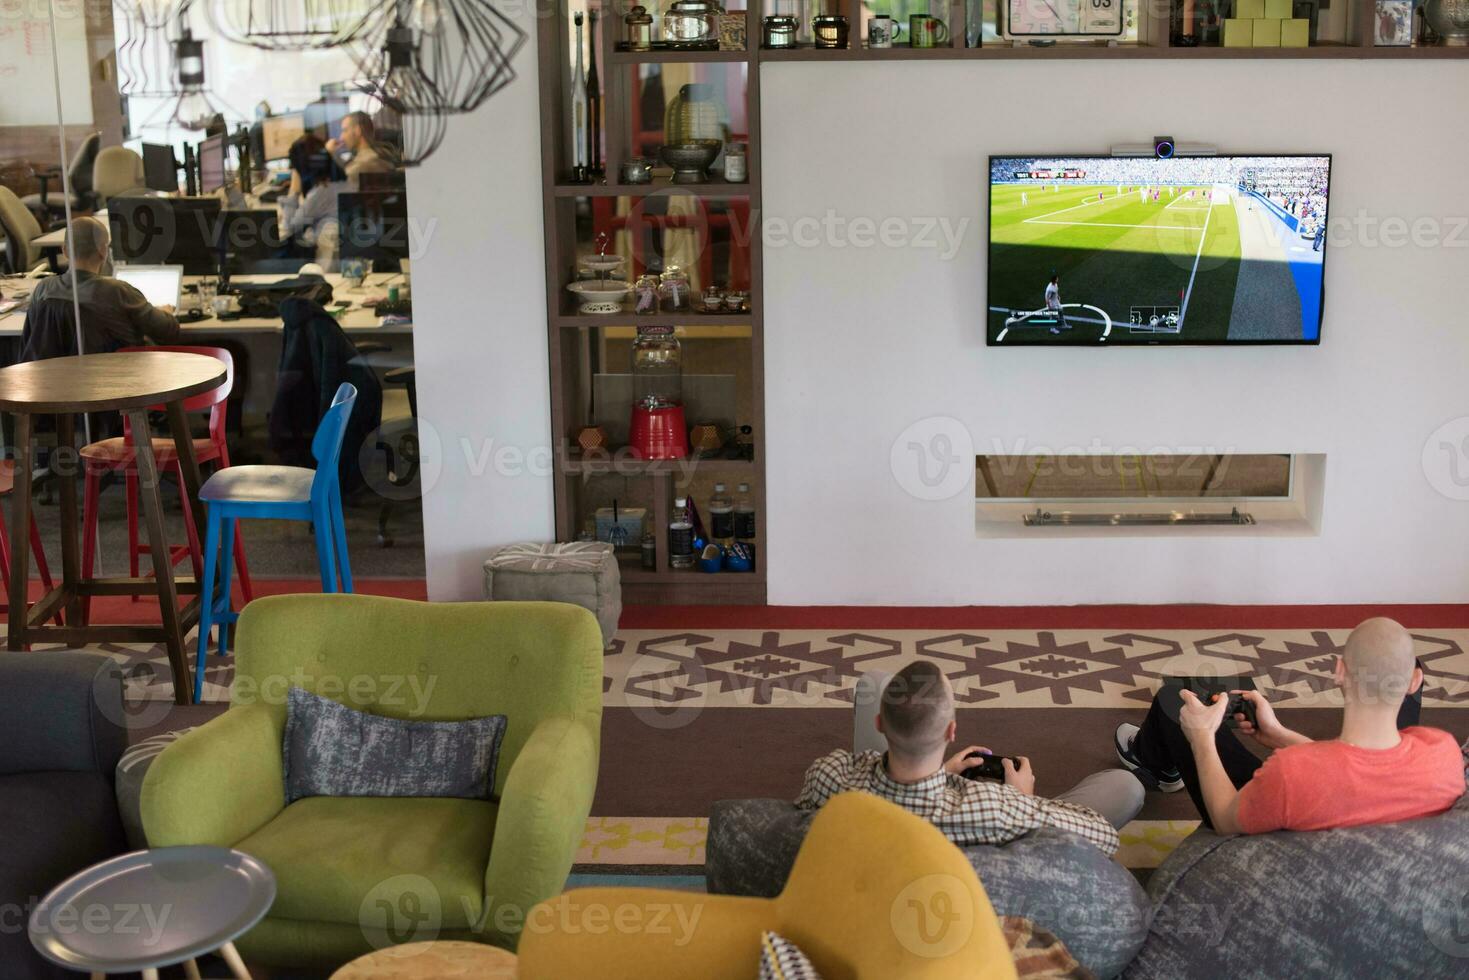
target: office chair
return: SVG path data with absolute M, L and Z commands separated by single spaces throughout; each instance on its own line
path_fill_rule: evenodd
M 92 184 L 96 207 L 104 207 L 111 198 L 127 195 L 147 193 L 145 173 L 142 157 L 136 151 L 120 146 L 113 146 L 100 150 L 93 166 Z
M 72 195 L 70 203 L 73 212 L 96 210 L 92 195 L 94 167 L 101 145 L 101 132 L 93 132 L 84 139 L 74 153 L 67 171 Z M 34 175 L 41 185 L 38 193 L 25 196 L 22 201 L 48 230 L 54 222 L 64 221 L 66 209 L 64 190 L 60 180 L 61 172 L 60 167 Z
M 41 263 L 40 254 L 33 241 L 43 234 L 41 226 L 33 214 L 9 188 L 0 185 L 0 231 L 4 232 L 6 247 L 4 257 L 6 270 L 13 273 L 28 273 L 34 271 Z

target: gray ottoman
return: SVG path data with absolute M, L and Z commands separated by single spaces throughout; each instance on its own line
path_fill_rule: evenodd
M 1131 873 L 1079 836 L 1053 828 L 1043 828 L 1004 845 L 961 848 L 976 871 L 997 915 L 1025 917 L 1058 937 L 1079 963 L 1099 977 L 1115 977 L 1129 964 L 1147 938 L 1152 911 L 1148 898 Z M 711 808 L 706 848 L 706 883 L 709 893 L 771 898 L 782 891 L 813 815 L 782 799 L 719 800 Z M 853 860 L 882 860 L 881 855 L 853 855 Z
M 131 745 L 119 759 L 115 772 L 115 789 L 120 816 L 129 846 L 135 850 L 147 849 L 148 845 L 141 818 L 141 788 L 148 769 L 165 748 L 194 728 L 190 727 L 179 730 L 152 736 Z
M 508 545 L 493 549 L 484 566 L 486 597 L 491 600 L 556 601 L 578 605 L 591 611 L 598 620 L 605 646 L 611 645 L 622 609 L 619 566 L 612 545 L 600 541 L 544 544 L 530 543 Z
M 1204 829 L 1197 830 L 1165 859 L 1148 882 L 1156 910 L 1146 943 L 1126 972 L 1127 980 L 1172 980 L 1176 978 L 1391 977 L 1437 980 L 1469 977 L 1469 933 L 1464 926 L 1464 910 L 1469 908 L 1469 799 L 1464 799 L 1441 816 L 1397 823 L 1313 832 L 1284 831 L 1251 836 L 1222 837 Z

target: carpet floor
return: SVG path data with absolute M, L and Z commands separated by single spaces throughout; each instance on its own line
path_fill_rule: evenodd
M 1315 737 L 1333 736 L 1341 702 L 1330 681 L 1333 660 L 1352 625 L 1371 614 L 1394 615 L 1411 628 L 1426 672 L 1423 721 L 1469 739 L 1469 611 L 1464 607 L 1169 607 L 1063 609 L 838 609 L 630 607 L 604 661 L 603 751 L 597 791 L 577 862 L 578 873 L 689 876 L 702 868 L 709 807 L 719 799 L 757 797 L 794 798 L 812 758 L 852 741 L 852 686 L 869 669 L 895 670 L 918 657 L 934 659 L 950 674 L 958 702 L 959 740 L 1031 757 L 1041 794 L 1058 793 L 1091 772 L 1116 765 L 1111 736 L 1119 722 L 1139 721 L 1163 677 L 1181 674 L 1249 675 L 1277 704 L 1284 723 Z M 233 669 L 231 657 L 209 659 L 204 706 L 173 707 L 167 661 L 160 648 L 105 647 L 128 666 L 135 738 L 203 723 L 223 710 Z M 1140 815 L 1123 833 L 1122 863 L 1139 872 L 1154 867 L 1198 822 L 1187 794 L 1153 794 Z M 361 591 L 422 599 L 422 581 L 364 580 Z M 147 603 L 102 600 L 109 620 L 142 621 Z M 309 579 L 260 582 L 261 594 L 315 590 Z

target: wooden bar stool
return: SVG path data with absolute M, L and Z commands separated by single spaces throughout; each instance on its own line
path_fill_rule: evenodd
M 225 381 L 226 367 L 215 358 L 179 352 L 138 351 L 61 357 L 0 367 L 0 411 L 15 412 L 14 496 L 9 518 L 11 551 L 7 648 L 16 652 L 37 641 L 76 646 L 97 643 L 163 643 L 173 674 L 175 703 L 188 704 L 192 674 L 183 638 L 198 619 L 202 601 L 197 595 L 180 609 L 177 596 L 199 592 L 198 580 L 175 580 L 164 531 L 158 472 L 150 438 L 137 442 L 136 457 L 141 503 L 153 567 L 153 579 L 83 577 L 78 533 L 79 517 L 75 444 L 75 414 L 120 411 L 137 431 L 146 432 L 148 407 L 165 404 L 188 505 L 186 517 L 200 533 L 204 515 L 199 500 L 200 477 L 184 407 L 185 400 L 219 387 Z M 26 596 L 30 562 L 29 526 L 32 518 L 32 483 L 37 449 L 33 421 L 35 415 L 52 415 L 56 420 L 58 447 L 50 459 L 60 490 L 62 576 L 59 584 L 34 604 Z M 155 625 L 81 623 L 81 602 L 90 596 L 150 594 L 158 597 L 161 623 Z M 65 626 L 47 625 L 47 620 L 64 609 Z
M 101 478 L 111 472 L 123 472 L 127 499 L 127 527 L 129 576 L 139 577 L 140 556 L 149 553 L 149 545 L 140 543 L 138 531 L 138 475 L 135 459 L 134 433 L 131 424 L 125 419 L 123 436 L 91 443 L 80 450 L 85 470 L 82 560 L 83 577 L 91 577 L 95 563 Z M 232 355 L 224 348 L 205 346 L 150 346 L 121 349 L 120 353 L 162 351 L 196 354 L 216 358 L 226 366 L 226 380 L 220 387 L 184 401 L 185 413 L 210 412 L 208 437 L 192 439 L 197 462 L 216 462 L 219 468 L 230 466 L 226 434 L 227 401 L 232 389 L 234 366 Z M 167 553 L 171 564 L 176 564 L 187 556 L 191 558 L 196 579 L 202 572 L 201 544 L 190 522 L 185 522 L 187 545 L 170 546 Z M 174 471 L 182 491 L 183 483 L 179 460 L 172 439 L 153 437 L 152 450 L 158 469 Z M 235 537 L 233 558 L 240 575 L 241 590 L 246 604 L 253 599 L 253 588 L 249 575 L 242 539 Z M 85 622 L 90 613 L 90 602 L 84 599 L 82 613 Z
M 55 587 L 44 552 L 37 524 L 33 515 L 30 522 L 29 541 L 36 558 L 37 567 L 45 592 L 49 592 Z M 3 579 L 6 596 L 9 596 L 10 566 L 10 553 L 9 536 L 5 528 L 4 522 L 0 520 L 0 579 Z M 9 496 L 14 488 L 14 469 L 15 465 L 13 460 L 0 460 L 0 497 Z M 55 619 L 58 624 L 63 623 L 59 611 Z M 0 604 L 0 610 L 8 611 L 8 605 Z

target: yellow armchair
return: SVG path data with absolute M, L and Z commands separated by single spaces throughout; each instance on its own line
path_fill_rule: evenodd
M 774 931 L 801 948 L 825 980 L 998 980 L 1017 976 L 1000 925 L 977 876 L 963 854 L 928 822 L 870 794 L 846 793 L 831 800 L 815 818 L 782 895 L 770 900 L 651 889 L 576 889 L 536 906 L 526 921 L 519 945 L 519 980 L 656 980 L 695 977 L 705 980 L 748 980 L 758 975 L 761 932 Z

